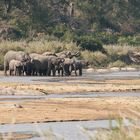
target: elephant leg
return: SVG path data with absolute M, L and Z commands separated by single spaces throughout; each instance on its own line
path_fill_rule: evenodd
M 79 68 L 79 76 L 82 76 L 82 68 Z
M 14 74 L 16 77 L 17 73 L 17 69 L 14 70 Z
M 51 69 L 48 69 L 47 72 L 47 76 L 51 76 Z
M 68 68 L 69 69 L 68 65 L 64 65 L 64 72 L 65 76 L 68 76 L 69 74 Z
M 58 69 L 58 76 L 60 76 L 60 71 L 62 70 Z
M 49 65 L 47 72 L 47 76 L 51 76 L 51 67 Z
M 54 77 L 56 74 L 56 70 L 54 65 L 52 68 L 52 73 Z
M 61 76 L 65 75 L 64 74 L 64 70 L 62 68 L 61 70 Z
M 73 66 L 71 65 L 69 65 L 68 72 L 68 73 L 70 77 L 73 69 Z
M 4 75 L 6 76 L 7 75 L 8 63 L 6 62 L 4 62 Z
M 9 74 L 11 77 L 12 73 L 12 70 L 9 70 Z

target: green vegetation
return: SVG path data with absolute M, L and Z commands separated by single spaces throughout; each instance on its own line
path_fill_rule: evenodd
M 21 0 L 23 1 L 15 0 L 0 0 L 0 37 L 3 39 L 11 39 L 18 40 L 23 38 L 29 40 L 33 40 L 34 37 L 42 37 L 42 35 L 54 36 L 57 39 L 65 41 L 75 41 L 75 37 L 83 38 L 83 36 L 88 36 L 85 38 L 91 37 L 101 45 L 99 42 L 101 42 L 104 44 L 115 44 L 119 43 L 121 44 L 136 45 L 140 45 L 140 27 L 139 29 L 140 21 L 140 14 L 139 10 L 140 0 L 108 0 L 103 2 L 102 0 L 93 0 L 95 1 L 90 0 L 84 1 L 86 0 L 59 0 L 55 1 L 49 0 L 33 0 L 35 1 L 27 0 Z
M 78 49 L 81 53 L 81 56 L 80 54 L 79 59 L 83 59 L 87 61 L 91 64 L 91 66 L 99 68 L 97 67 L 124 67 L 127 65 L 132 65 L 126 61 L 128 54 L 129 51 L 136 52 L 140 51 L 140 48 L 138 47 L 128 46 L 112 45 L 102 46 L 102 49 L 105 50 L 106 53 L 99 51 L 94 51 L 84 50 L 77 46 L 77 44 L 72 42 L 69 43 L 56 40 L 45 40 L 43 39 L 39 41 L 37 40 L 36 40 L 28 42 L 24 40 L 18 41 L 2 41 L 0 44 L 0 68 L 2 67 L 1 65 L 3 65 L 3 58 L 6 52 L 10 50 L 23 51 L 25 51 L 29 53 L 40 53 L 40 54 L 46 51 L 51 51 L 56 53 L 60 52 L 64 50 L 78 51 Z
M 58 52 L 65 50 L 81 50 L 81 59 L 85 59 L 89 61 L 93 66 L 98 67 L 108 67 L 117 66 L 121 67 L 130 64 L 125 60 L 129 51 L 139 51 L 140 41 L 140 14 L 139 10 L 140 0 L 108 0 L 103 2 L 102 0 L 86 0 L 56 0 L 58 1 L 50 0 L 21 0 L 23 1 L 15 0 L 1 0 L 0 3 L 0 66 L 3 62 L 3 57 L 6 52 L 11 49 L 16 50 L 24 50 L 28 52 L 34 52 L 41 53 L 45 51 L 49 51 Z

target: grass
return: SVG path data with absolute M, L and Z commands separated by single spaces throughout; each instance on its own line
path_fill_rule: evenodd
M 43 39 L 41 40 L 35 40 L 30 42 L 24 41 L 26 40 L 16 41 L 2 41 L 0 44 L 0 65 L 3 65 L 3 58 L 6 52 L 10 50 L 23 51 L 25 51 L 29 53 L 35 53 L 33 52 L 40 53 L 40 54 L 47 51 L 58 52 L 60 52 L 64 50 L 70 50 L 74 51 L 81 50 L 75 43 L 71 42 L 67 43 L 68 42 L 63 42 L 56 40 L 47 40 Z M 137 47 L 124 45 L 125 46 L 115 45 L 105 45 L 104 48 L 106 49 L 107 53 L 108 54 L 104 54 L 100 52 L 96 52 L 86 51 L 88 50 L 81 51 L 81 54 L 80 59 L 83 59 L 90 62 L 90 64 L 94 67 L 112 67 L 116 66 L 118 67 L 128 65 L 120 59 L 124 56 L 126 56 L 129 51 L 137 52 L 140 51 L 140 47 L 138 45 Z
M 118 126 L 114 127 L 109 126 L 111 127 L 107 130 L 98 130 L 96 134 L 92 140 L 102 140 L 100 139 L 105 140 L 140 140 L 140 128 L 139 124 L 135 121 L 131 121 L 130 119 L 128 127 L 127 125 L 126 127 L 124 123 L 123 120 L 116 120 L 117 124 L 117 125 Z

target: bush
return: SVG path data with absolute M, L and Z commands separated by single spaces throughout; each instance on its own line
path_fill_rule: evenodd
M 140 45 L 140 35 L 136 36 L 130 36 L 124 37 L 126 36 L 120 37 L 119 36 L 118 43 L 120 44 L 124 44 L 136 46 Z
M 96 51 L 100 51 L 104 53 L 105 51 L 103 47 L 101 42 L 95 39 L 91 36 L 82 36 L 80 37 L 75 37 L 74 41 L 76 42 L 78 46 L 80 46 L 83 50 Z
M 122 62 L 124 61 L 118 60 L 114 62 L 109 64 L 109 67 L 125 67 L 126 65 L 126 63 Z
M 91 65 L 97 67 L 103 67 L 107 66 L 107 65 L 109 61 L 107 60 L 109 60 L 107 56 L 107 55 L 104 54 L 98 51 L 96 52 L 92 52 L 85 50 L 87 51 L 82 51 L 81 54 L 82 59 L 83 59 L 89 62 L 90 64 Z
M 106 33 L 102 32 L 104 33 L 100 33 L 96 35 L 97 38 L 102 41 L 103 44 L 117 44 L 118 40 L 118 35 L 110 34 Z

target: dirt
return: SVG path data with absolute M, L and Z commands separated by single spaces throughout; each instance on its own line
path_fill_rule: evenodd
M 130 118 L 140 116 L 138 115 L 140 114 L 136 112 L 140 109 L 140 98 L 138 97 L 110 97 L 102 98 L 81 98 L 75 99 L 77 98 L 73 98 L 65 99 L 67 98 L 59 99 L 49 99 L 45 100 L 27 101 L 23 102 L 19 104 L 11 102 L 1 102 L 0 105 L 0 124 L 11 123 L 22 123 L 29 122 L 27 123 L 39 122 L 60 121 L 66 121 L 87 120 L 95 120 L 113 118 L 120 117 L 125 117 Z
M 48 82 L 45 84 L 34 84 L 16 83 L 0 83 L 0 94 L 3 95 L 40 95 L 53 93 L 57 94 L 70 93 L 79 93 L 98 92 L 107 92 L 130 91 L 140 91 L 140 79 L 126 80 L 109 80 L 99 81 L 84 79 L 80 79 L 82 80 L 68 80 L 64 82 Z

